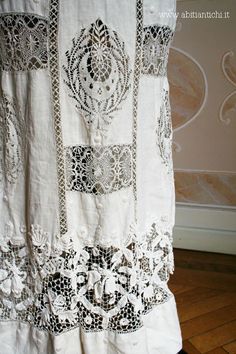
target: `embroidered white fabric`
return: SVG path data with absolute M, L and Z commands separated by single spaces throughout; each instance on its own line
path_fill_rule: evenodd
M 173 230 L 175 219 L 175 195 L 172 153 L 172 128 L 167 67 L 170 44 L 174 36 L 176 0 L 98 0 L 2 0 L 0 4 L 0 191 L 1 202 L 0 239 L 0 337 L 2 354 L 64 353 L 69 354 L 117 353 L 130 354 L 176 354 L 183 346 L 175 298 L 168 286 L 170 275 L 174 273 Z

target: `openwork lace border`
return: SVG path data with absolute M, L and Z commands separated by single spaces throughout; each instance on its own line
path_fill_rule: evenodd
M 123 247 L 103 246 L 96 244 L 88 246 L 79 244 L 68 235 L 51 237 L 40 225 L 32 224 L 28 230 L 24 225 L 20 229 L 20 236 L 15 235 L 13 225 L 9 222 L 6 226 L 5 234 L 1 235 L 0 252 L 0 321 L 6 321 L 13 320 L 27 322 L 41 330 L 50 332 L 56 335 L 79 326 L 88 332 L 108 330 L 123 333 L 133 332 L 143 326 L 142 316 L 152 311 L 155 306 L 169 300 L 173 295 L 167 286 L 168 277 L 174 270 L 171 228 L 161 221 L 157 220 L 153 222 L 149 230 L 141 237 L 137 237 L 135 226 L 131 225 L 128 241 Z M 53 246 L 48 242 L 53 239 Z

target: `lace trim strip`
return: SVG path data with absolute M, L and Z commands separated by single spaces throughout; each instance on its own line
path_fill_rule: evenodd
M 143 0 L 137 0 L 136 3 L 136 41 L 135 58 L 134 71 L 133 94 L 133 135 L 132 144 L 133 152 L 132 150 L 133 162 L 133 169 L 132 173 L 133 177 L 133 188 L 135 207 L 135 220 L 137 223 L 137 180 L 136 176 L 137 154 L 137 124 L 138 104 L 138 100 L 139 84 L 141 71 L 142 59 L 142 52 L 143 30 Z
M 50 0 L 49 16 L 49 20 L 50 24 L 49 29 L 49 46 L 50 54 L 49 59 L 51 76 L 52 94 L 52 101 L 54 122 L 56 143 L 57 162 L 58 182 L 58 186 L 59 206 L 59 210 L 60 230 L 61 234 L 65 234 L 67 231 L 66 199 L 65 180 L 65 164 L 64 157 L 63 142 L 61 120 L 60 94 L 59 87 L 59 64 L 58 41 L 58 33 L 59 11 L 59 0 Z

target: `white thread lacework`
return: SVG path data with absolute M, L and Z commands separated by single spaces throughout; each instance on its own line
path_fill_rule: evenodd
M 174 35 L 174 31 L 167 25 L 154 24 L 149 26 L 144 27 L 143 40 L 142 63 L 142 73 L 151 75 L 160 76 L 167 76 L 167 67 L 169 51 L 170 45 L 172 41 Z
M 157 127 L 156 129 L 157 139 L 156 141 L 161 158 L 167 169 L 167 172 L 171 177 L 173 173 L 172 146 L 173 132 L 172 126 L 171 110 L 169 94 L 169 89 L 162 87 L 161 96 L 161 101 L 160 114 L 157 120 Z
M 60 231 L 62 235 L 66 233 L 68 229 L 67 222 L 66 200 L 65 179 L 65 166 L 63 146 L 63 139 L 61 117 L 60 89 L 60 84 L 59 51 L 59 43 L 58 38 L 60 9 L 59 11 L 60 0 L 50 0 L 49 5 L 49 65 L 51 80 L 52 98 L 51 96 L 53 110 L 53 114 L 55 137 L 56 147 L 57 169 L 58 194 L 59 200 L 59 213 Z
M 25 141 L 25 131 L 24 124 L 23 120 L 21 116 L 21 112 L 15 100 L 11 98 L 4 92 L 0 92 L 0 182 L 4 181 L 9 182 L 12 187 L 15 184 L 19 175 L 23 170 L 24 151 Z
M 48 67 L 47 37 L 48 31 L 47 19 L 41 17 L 35 14 L 13 13 L 0 14 L 0 69 L 7 71 L 34 70 Z
M 65 148 L 67 184 L 69 190 L 95 194 L 98 195 L 107 193 L 111 193 L 117 190 L 130 186 L 132 182 L 132 146 L 127 144 L 121 145 L 95 146 L 87 145 L 81 145 L 69 146 Z
M 97 244 L 85 245 L 82 239 L 78 243 L 72 240 L 69 233 L 53 238 L 53 246 L 49 242 L 49 234 L 38 225 L 32 225 L 28 231 L 25 227 L 21 227 L 21 236 L 15 236 L 13 225 L 9 221 L 0 241 L 1 256 L 0 271 L 0 320 L 16 320 L 30 323 L 41 330 L 48 331 L 55 335 L 81 325 L 85 331 L 98 331 L 107 330 L 125 333 L 136 330 L 142 326 L 142 316 L 149 312 L 157 305 L 166 302 L 173 295 L 166 285 L 170 275 L 174 270 L 171 228 L 166 221 L 154 220 L 149 230 L 138 238 L 135 224 L 131 224 L 127 242 L 123 247 L 106 246 Z
M 137 136 L 138 122 L 137 124 L 138 118 L 138 99 L 140 79 L 142 62 L 142 57 L 143 35 L 143 0 L 136 0 L 136 24 L 135 59 L 134 67 L 133 84 L 133 117 L 132 140 L 132 158 L 133 156 L 132 165 L 133 189 L 134 200 L 135 206 L 135 220 L 137 223 L 137 178 L 136 174 L 137 168 Z
M 65 82 L 70 91 L 69 96 L 73 98 L 76 102 L 76 106 L 89 129 L 94 129 L 100 132 L 101 135 L 105 136 L 109 125 L 113 117 L 112 114 L 120 108 L 121 102 L 125 100 L 130 89 L 131 85 L 130 81 L 131 71 L 129 63 L 130 59 L 126 52 L 124 43 L 115 31 L 111 30 L 99 17 L 97 20 L 86 28 L 82 29 L 78 37 L 73 39 L 71 50 L 66 52 L 67 62 L 67 66 L 63 66 L 66 74 L 66 78 Z

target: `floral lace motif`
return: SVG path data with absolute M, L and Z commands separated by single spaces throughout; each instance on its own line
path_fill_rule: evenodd
M 55 237 L 54 247 L 49 245 L 49 234 L 38 225 L 31 225 L 30 229 L 21 228 L 22 238 L 14 238 L 13 228 L 11 224 L 7 225 L 5 234 L 1 236 L 0 251 L 0 319 L 5 320 L 17 320 L 27 322 L 42 330 L 49 331 L 55 335 L 81 325 L 85 331 L 97 331 L 108 330 L 123 333 L 136 330 L 142 326 L 142 316 L 152 310 L 154 306 L 166 302 L 173 295 L 166 285 L 170 274 L 174 270 L 171 229 L 163 226 L 163 222 L 153 222 L 149 231 L 138 241 L 135 231 L 131 228 L 127 244 L 120 248 L 98 245 L 81 247 L 75 244 L 68 235 Z
M 14 100 L 10 98 L 4 93 L 0 93 L 0 181 L 3 180 L 3 177 L 12 185 L 16 183 L 19 174 L 22 170 L 22 166 L 24 155 L 25 131 L 21 115 L 20 109 L 19 108 Z
M 142 54 L 142 73 L 147 74 L 161 76 L 167 76 L 167 67 L 169 50 L 170 46 L 174 33 L 174 32 L 169 26 L 165 25 L 153 25 L 144 27 L 143 51 Z
M 46 68 L 48 64 L 47 41 L 47 19 L 41 17 L 34 14 L 14 13 L 5 13 L 0 15 L 0 69 L 7 71 L 32 70 Z
M 112 113 L 119 109 L 121 102 L 125 100 L 129 91 L 131 85 L 130 80 L 131 71 L 129 67 L 129 58 L 125 50 L 125 45 L 116 32 L 107 27 L 99 18 L 87 28 L 82 29 L 78 39 L 74 38 L 71 50 L 66 52 L 67 64 L 64 68 L 67 78 L 65 81 L 70 91 L 70 95 L 76 102 L 76 106 L 84 119 L 88 127 L 99 130 L 103 134 L 105 134 L 107 127 L 111 122 L 112 118 Z
M 132 163 L 132 149 L 131 145 L 122 145 L 94 146 L 76 145 L 78 146 L 70 146 L 65 148 L 67 172 L 67 188 L 70 190 L 88 193 L 101 194 L 109 193 L 131 185 L 132 181 L 132 173 L 131 169 Z
M 162 88 L 162 95 L 161 99 L 162 103 L 160 109 L 160 116 L 158 117 L 156 133 L 157 133 L 157 144 L 163 163 L 166 165 L 168 174 L 173 172 L 172 149 L 172 141 L 173 135 L 171 115 L 171 109 L 170 105 L 169 92 L 166 88 Z

